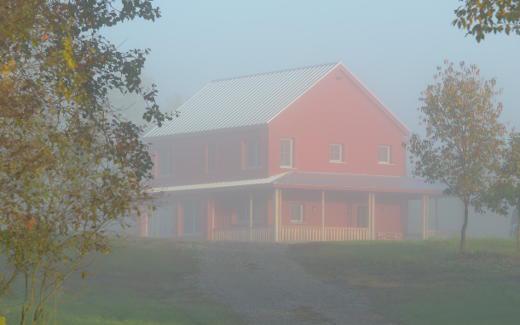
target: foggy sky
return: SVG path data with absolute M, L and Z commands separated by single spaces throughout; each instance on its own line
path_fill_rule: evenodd
M 156 23 L 144 22 L 132 22 L 108 31 L 109 37 L 122 48 L 150 48 L 152 52 L 147 61 L 145 79 L 157 83 L 161 92 L 159 102 L 165 106 L 178 102 L 179 96 L 186 99 L 210 80 L 247 74 L 330 62 L 341 61 L 356 75 L 406 124 L 414 131 L 418 131 L 417 110 L 419 94 L 432 79 L 436 67 L 446 59 L 457 62 L 461 60 L 478 65 L 484 77 L 495 77 L 503 93 L 499 99 L 504 103 L 503 121 L 519 128 L 520 122 L 520 36 L 488 36 L 481 45 L 451 25 L 454 15 L 453 11 L 460 3 L 456 0 L 421 0 L 375 1 L 355 0 L 317 1 L 277 0 L 243 1 L 155 0 L 162 10 L 162 17 Z

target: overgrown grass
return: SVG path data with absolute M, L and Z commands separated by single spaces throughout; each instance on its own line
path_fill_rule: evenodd
M 77 277 L 70 280 L 63 293 L 56 301 L 56 313 L 52 302 L 50 306 L 52 324 L 103 325 L 127 325 L 200 324 L 241 324 L 240 319 L 224 306 L 212 300 L 196 289 L 190 278 L 197 274 L 198 268 L 196 256 L 199 252 L 197 245 L 165 240 L 152 240 L 135 239 L 123 241 L 117 241 L 112 254 L 104 256 L 96 256 L 89 268 L 88 275 L 85 281 Z M 12 295 L 1 307 L 0 311 L 7 313 L 9 324 L 17 320 L 18 298 Z
M 398 324 L 422 325 L 431 324 L 455 325 L 468 324 L 520 324 L 520 257 L 515 251 L 514 242 L 503 240 L 476 240 L 469 242 L 468 252 L 463 255 L 457 254 L 457 241 L 395 242 L 363 242 L 312 244 L 304 244 L 293 246 L 291 250 L 292 256 L 310 272 L 325 279 L 344 281 L 347 285 L 358 289 L 365 293 L 373 305 L 373 311 Z

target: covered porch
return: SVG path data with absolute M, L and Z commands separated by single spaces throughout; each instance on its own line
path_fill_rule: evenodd
M 431 236 L 433 232 L 429 227 L 431 217 L 435 218 L 436 210 L 436 198 L 441 194 L 440 190 L 409 178 L 359 175 L 303 173 L 291 173 L 256 181 L 236 182 L 171 188 L 160 191 L 160 208 L 163 221 L 168 219 L 169 225 L 165 237 L 205 239 L 209 240 L 294 242 L 319 241 L 378 240 L 400 240 L 409 237 L 408 228 L 409 201 L 420 201 L 421 237 L 425 239 Z M 140 232 L 141 236 L 153 236 L 154 229 L 165 230 L 152 218 L 145 217 L 147 220 L 141 222 Z

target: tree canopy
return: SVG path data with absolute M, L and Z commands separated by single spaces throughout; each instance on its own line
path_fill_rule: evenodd
M 78 270 L 84 257 L 94 251 L 109 252 L 108 226 L 115 223 L 123 227 L 128 224 L 128 216 L 139 213 L 141 204 L 147 199 L 145 184 L 150 175 L 152 163 L 146 146 L 140 138 L 142 130 L 133 123 L 125 120 L 109 100 L 109 93 L 116 91 L 126 94 L 136 94 L 142 97 L 146 106 L 143 119 L 160 126 L 169 116 L 162 113 L 156 103 L 157 87 L 144 88 L 140 78 L 148 49 L 121 51 L 100 33 L 104 29 L 137 18 L 153 21 L 160 16 L 159 8 L 154 7 L 151 0 L 4 0 L 0 5 L 0 188 L 0 248 L 8 266 L 0 278 L 0 295 L 8 290 L 13 280 L 20 276 L 24 279 L 25 302 L 21 310 L 21 323 L 31 322 L 35 324 L 43 322 L 45 301 L 58 290 L 68 274 Z
M 460 29 L 463 29 L 470 35 L 474 36 L 478 42 L 485 39 L 486 34 L 493 33 L 503 33 L 520 35 L 520 0 L 460 0 L 465 3 L 455 10 L 456 18 L 452 23 Z
M 422 123 L 425 127 L 425 136 L 413 134 L 410 141 L 410 150 L 415 174 L 431 182 L 441 182 L 446 188 L 446 193 L 460 199 L 464 205 L 464 217 L 461 233 L 460 250 L 464 249 L 469 207 L 481 208 L 479 201 L 484 192 L 489 189 L 496 177 L 500 164 L 500 158 L 505 130 L 499 119 L 503 105 L 494 101 L 497 94 L 495 79 L 483 80 L 480 76 L 480 70 L 475 66 L 462 63 L 458 66 L 446 61 L 445 67 L 439 67 L 433 83 L 426 88 L 422 95 L 422 105 L 419 109 Z

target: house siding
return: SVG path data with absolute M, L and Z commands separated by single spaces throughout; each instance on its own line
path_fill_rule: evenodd
M 199 133 L 174 136 L 168 136 L 149 139 L 155 164 L 152 186 L 171 186 L 234 180 L 262 178 L 267 176 L 268 153 L 267 146 L 267 127 L 258 126 Z M 252 168 L 243 165 L 243 152 L 244 144 L 252 141 L 258 141 L 260 149 L 260 163 L 258 167 Z M 160 155 L 168 153 L 172 153 L 171 167 L 172 172 L 165 175 L 159 171 L 165 167 L 160 165 Z M 216 145 L 215 164 L 213 170 L 207 170 L 207 145 Z
M 283 111 L 269 123 L 269 174 L 273 175 L 288 170 L 279 167 L 280 153 L 280 138 L 290 138 L 294 139 L 294 169 L 301 171 L 349 173 L 402 176 L 406 174 L 406 154 L 403 145 L 407 135 L 389 115 L 351 77 L 342 66 L 338 66 L 306 93 Z M 329 144 L 343 144 L 345 163 L 329 163 Z M 378 146 L 383 144 L 392 146 L 392 162 L 388 165 L 378 164 Z

